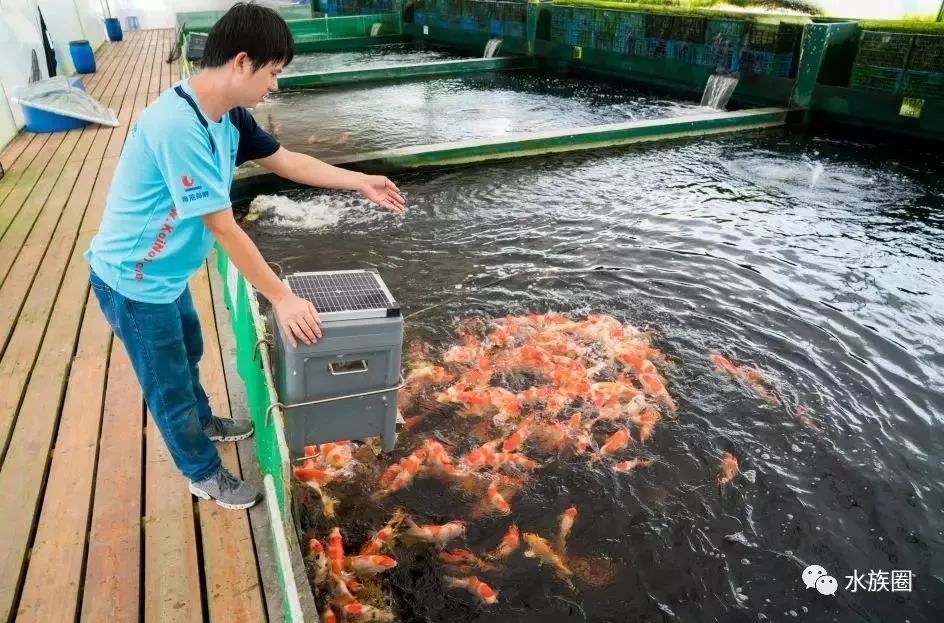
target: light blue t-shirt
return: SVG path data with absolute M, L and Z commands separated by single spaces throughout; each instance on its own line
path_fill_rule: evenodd
M 212 248 L 214 239 L 199 216 L 230 208 L 230 188 L 235 167 L 247 160 L 269 156 L 279 149 L 278 143 L 258 127 L 248 111 L 238 107 L 215 122 L 202 112 L 185 79 L 167 90 L 150 106 L 146 108 L 128 134 L 111 184 L 101 225 L 85 256 L 95 274 L 110 287 L 127 298 L 146 303 L 172 303 L 183 293 L 189 279 L 200 267 Z

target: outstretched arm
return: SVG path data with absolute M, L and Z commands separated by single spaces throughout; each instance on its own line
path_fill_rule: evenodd
M 368 175 L 334 166 L 312 157 L 280 147 L 275 153 L 270 156 L 256 160 L 256 162 L 273 173 L 301 184 L 326 188 L 356 191 L 375 203 L 396 213 L 402 213 L 406 204 L 395 183 L 383 176 Z

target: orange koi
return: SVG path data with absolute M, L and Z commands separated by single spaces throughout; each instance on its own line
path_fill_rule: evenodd
M 539 466 L 538 462 L 533 460 L 521 453 L 506 453 L 502 452 L 493 454 L 489 465 L 495 468 L 499 468 L 505 466 L 509 466 L 521 468 L 527 470 L 532 470 Z
M 352 453 L 351 443 L 348 441 L 334 443 L 322 444 L 321 448 L 321 452 L 325 462 L 329 465 L 336 468 L 342 468 L 351 459 Z
M 640 414 L 636 420 L 640 427 L 639 432 L 640 441 L 644 442 L 652 435 L 655 425 L 661 418 L 659 412 L 651 408 L 647 408 Z
M 652 465 L 652 460 L 640 457 L 636 457 L 626 461 L 617 462 L 612 466 L 615 471 L 627 473 L 638 467 L 647 466 Z
M 515 431 L 510 436 L 506 438 L 502 444 L 502 451 L 506 453 L 513 451 L 526 441 L 530 433 L 532 422 L 530 418 L 523 421 Z
M 445 550 L 439 553 L 439 559 L 444 562 L 452 565 L 473 567 L 483 570 L 489 570 L 494 567 L 472 552 L 466 549 L 451 549 Z
M 348 623 L 391 623 L 397 619 L 393 613 L 367 605 L 355 602 L 343 606 L 343 611 L 345 619 Z
M 331 481 L 334 475 L 331 472 L 315 467 L 314 460 L 307 459 L 300 465 L 293 466 L 293 474 L 301 480 L 308 482 L 314 482 L 318 484 L 325 484 Z
M 499 443 L 498 441 L 490 441 L 472 450 L 462 459 L 461 463 L 464 468 L 474 471 L 480 469 L 493 465 L 495 460 L 495 451 Z
M 739 466 L 737 458 L 730 452 L 726 451 L 723 456 L 721 464 L 719 468 L 719 474 L 718 481 L 721 486 L 731 481 L 739 472 Z
M 449 363 L 472 364 L 476 362 L 482 354 L 480 346 L 477 339 L 472 336 L 466 335 L 464 345 L 456 345 L 447 350 L 443 358 L 444 361 Z
M 520 405 L 531 405 L 548 399 L 554 390 L 549 386 L 539 388 L 533 386 L 528 389 L 521 392 L 517 395 Z
M 328 539 L 327 555 L 330 566 L 331 574 L 340 576 L 343 570 L 344 559 L 343 542 L 339 528 L 335 525 L 329 534 Z
M 334 611 L 330 606 L 331 605 L 326 605 L 324 609 L 320 612 L 320 621 L 323 623 L 338 623 L 337 617 Z
M 435 384 L 449 382 L 454 378 L 452 374 L 442 367 L 430 364 L 417 367 L 410 371 L 405 380 L 408 385 L 416 385 Z
M 593 460 L 598 460 L 604 456 L 610 455 L 627 447 L 631 438 L 628 428 L 622 427 L 608 437 L 598 453 L 594 455 Z
M 458 520 L 451 521 L 445 524 L 439 525 L 432 524 L 420 526 L 414 523 L 410 518 L 406 518 L 406 522 L 408 527 L 407 534 L 417 539 L 431 543 L 442 547 L 451 540 L 465 536 L 465 522 Z
M 767 384 L 762 373 L 759 369 L 747 366 L 737 366 L 731 361 L 718 353 L 711 353 L 708 358 L 715 366 L 719 370 L 740 379 L 746 383 L 763 399 L 772 404 L 779 404 L 779 399 Z
M 490 558 L 495 559 L 501 559 L 506 557 L 518 549 L 520 545 L 520 533 L 518 527 L 513 523 L 506 532 L 501 541 L 494 551 L 490 554 Z
M 639 380 L 646 394 L 661 400 L 668 410 L 673 412 L 677 410 L 677 406 L 665 387 L 659 375 L 648 373 L 638 376 Z
M 463 588 L 469 591 L 484 604 L 488 605 L 496 603 L 498 594 L 493 589 L 480 579 L 474 576 L 463 578 L 458 578 L 450 576 L 444 576 L 444 581 L 449 587 L 456 588 Z
M 525 533 L 524 536 L 525 541 L 528 545 L 528 549 L 524 555 L 529 558 L 535 558 L 543 564 L 547 564 L 553 568 L 556 574 L 572 588 L 574 587 L 570 578 L 573 574 L 558 554 L 554 552 L 546 540 L 534 533 Z
M 345 567 L 361 577 L 375 575 L 391 569 L 397 565 L 397 561 L 390 556 L 380 555 L 364 555 L 360 556 L 351 556 L 344 559 L 344 563 Z

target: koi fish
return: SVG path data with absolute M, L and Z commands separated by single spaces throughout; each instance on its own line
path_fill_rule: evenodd
M 594 461 L 606 456 L 613 454 L 627 447 L 631 438 L 628 428 L 622 427 L 609 436 L 597 454 L 592 457 Z
M 320 452 L 325 463 L 336 468 L 342 468 L 350 460 L 352 453 L 351 445 L 349 441 L 340 441 L 342 442 L 325 443 L 321 445 Z
M 506 532 L 501 541 L 494 551 L 488 556 L 493 559 L 501 559 L 506 557 L 518 549 L 520 545 L 520 533 L 518 527 L 513 523 Z
M 397 619 L 393 613 L 357 602 L 344 605 L 342 609 L 346 620 L 350 623 L 391 623 Z
M 359 555 L 364 556 L 377 555 L 386 547 L 390 546 L 396 530 L 405 518 L 405 513 L 400 509 L 396 509 L 386 525 L 375 533 L 364 545 L 360 550 Z
M 416 385 L 435 384 L 449 382 L 455 377 L 443 367 L 430 364 L 415 367 L 410 371 L 405 380 L 408 385 Z
M 426 450 L 421 447 L 399 462 L 397 467 L 390 466 L 381 477 L 380 482 L 382 486 L 385 482 L 389 481 L 385 488 L 374 494 L 377 498 L 409 486 L 422 466 L 427 456 Z
M 463 578 L 458 578 L 450 576 L 444 576 L 444 580 L 447 585 L 452 588 L 461 588 L 465 589 L 471 593 L 480 601 L 488 606 L 497 602 L 497 592 L 480 579 L 474 576 Z
M 406 522 L 408 527 L 407 534 L 417 539 L 442 547 L 451 540 L 465 536 L 465 522 L 458 520 L 451 521 L 445 524 L 439 525 L 432 524 L 420 526 L 414 523 L 411 518 L 406 518 Z
M 474 567 L 484 571 L 492 569 L 494 567 L 483 560 L 478 556 L 472 552 L 466 549 L 452 549 L 439 552 L 439 559 L 448 564 L 460 566 Z
M 626 461 L 617 462 L 612 466 L 615 471 L 627 473 L 638 467 L 648 466 L 652 464 L 652 460 L 640 457 L 636 457 Z
M 506 438 L 502 444 L 502 451 L 506 453 L 514 451 L 526 441 L 530 433 L 531 428 L 533 424 L 530 418 L 523 421 L 515 431 L 510 436 Z
M 668 392 L 658 374 L 646 373 L 640 375 L 638 378 L 643 389 L 646 394 L 660 400 L 670 412 L 674 413 L 677 409 L 677 405 Z
M 731 481 L 739 472 L 739 467 L 737 458 L 730 452 L 726 451 L 723 456 L 721 464 L 719 468 L 719 474 L 718 481 L 721 486 Z
M 312 562 L 312 566 L 314 571 L 314 576 L 316 587 L 322 584 L 327 580 L 328 564 L 326 553 L 322 544 L 318 539 L 313 538 L 309 540 L 309 558 Z
M 360 556 L 351 556 L 344 559 L 344 563 L 345 567 L 361 577 L 375 575 L 391 569 L 397 565 L 397 561 L 390 556 L 380 555 L 364 555 Z
M 340 577 L 343 570 L 344 562 L 343 540 L 339 528 L 335 525 L 329 534 L 328 539 L 327 556 L 330 568 L 332 574 Z
M 318 484 L 325 484 L 331 481 L 336 474 L 319 468 L 315 466 L 315 462 L 311 459 L 307 459 L 300 465 L 293 466 L 293 474 L 301 480 L 307 482 L 314 482 Z
M 320 621 L 323 623 L 338 623 L 337 617 L 330 605 L 328 605 L 320 612 Z
M 740 379 L 753 389 L 761 398 L 772 404 L 779 404 L 780 400 L 767 384 L 761 371 L 757 368 L 746 366 L 738 366 L 722 355 L 718 353 L 711 353 L 708 358 L 715 366 L 718 370 Z
M 487 511 L 495 512 L 499 514 L 506 515 L 511 512 L 510 505 L 498 490 L 498 480 L 492 480 L 488 486 L 483 504 L 483 508 Z
M 573 589 L 571 578 L 573 573 L 565 564 L 559 555 L 555 553 L 546 540 L 534 533 L 525 533 L 524 536 L 525 541 L 528 545 L 528 549 L 524 555 L 529 558 L 535 558 L 543 564 L 547 564 L 553 568 L 558 577 L 565 581 Z
M 561 552 L 565 552 L 566 540 L 572 529 L 577 514 L 577 510 L 575 506 L 569 506 L 560 517 L 560 527 L 558 537 L 558 550 Z
M 636 420 L 640 427 L 639 432 L 640 441 L 644 442 L 652 435 L 655 425 L 661 418 L 660 414 L 655 410 L 647 407 L 636 419 Z

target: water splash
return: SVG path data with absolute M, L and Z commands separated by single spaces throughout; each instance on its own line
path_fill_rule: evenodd
M 370 32 L 370 37 L 374 37 L 378 36 L 380 32 L 382 27 L 382 23 L 373 23 Z
M 483 58 L 493 58 L 495 55 L 503 40 L 499 38 L 491 38 L 487 43 L 484 50 Z
M 816 163 L 810 163 L 811 171 L 810 189 L 814 189 L 818 181 L 822 175 L 824 171 L 824 165 L 818 162 Z
M 724 110 L 740 80 L 736 77 L 725 75 L 715 74 L 710 76 L 706 85 L 701 102 L 701 106 L 705 106 L 720 110 Z
M 280 227 L 285 227 L 303 230 L 323 230 L 333 228 L 342 222 L 367 223 L 377 217 L 377 210 L 370 208 L 368 200 L 357 197 L 345 197 L 334 195 L 317 195 L 299 200 L 283 195 L 260 195 L 251 202 L 248 213 L 243 219 L 250 222 L 258 220 Z

